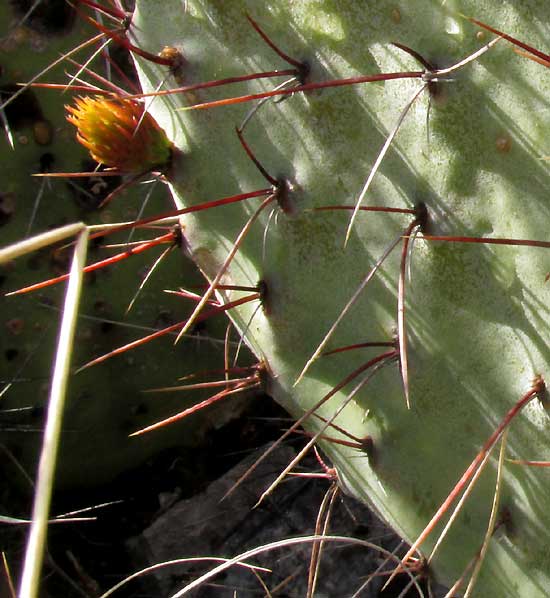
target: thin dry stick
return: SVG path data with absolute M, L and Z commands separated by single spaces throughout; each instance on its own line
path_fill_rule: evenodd
M 247 377 L 235 378 L 231 379 L 227 378 L 223 380 L 210 382 L 206 382 L 170 387 L 163 387 L 144 390 L 143 393 L 162 392 L 168 392 L 183 391 L 219 387 L 227 387 L 232 384 L 239 384 L 243 382 L 250 381 L 253 377 Z M 230 374 L 226 371 L 226 375 Z
M 4 110 L 0 107 L 0 120 L 2 123 L 7 140 L 12 150 L 15 150 L 14 140 L 12 131 Z
M 365 371 L 379 363 L 391 358 L 397 356 L 397 352 L 394 350 L 378 356 L 370 360 L 352 372 L 334 387 L 323 397 L 315 404 L 297 419 L 287 431 L 264 451 L 262 455 L 250 466 L 244 474 L 242 474 L 223 496 L 222 500 L 231 494 L 278 446 L 312 415 L 324 404 L 351 381 Z
M 125 312 L 126 316 L 132 308 L 138 297 L 151 276 L 157 267 L 163 260 L 176 246 L 174 243 L 164 250 L 154 262 L 143 279 L 138 288 L 136 292 L 132 298 Z
M 478 20 L 459 13 L 462 16 L 473 23 L 499 36 L 499 38 L 503 38 L 515 45 L 523 48 L 526 52 L 539 58 L 544 63 L 550 62 L 550 55 L 544 53 L 531 46 L 530 46 L 511 36 L 488 25 Z
M 400 357 L 399 363 L 407 409 L 410 409 L 408 365 L 407 341 L 405 321 L 405 289 L 406 267 L 406 261 L 410 240 L 410 236 L 415 229 L 419 226 L 419 222 L 416 218 L 408 227 L 404 236 L 398 284 L 398 341 Z
M 180 339 L 190 328 L 195 322 L 197 317 L 204 306 L 210 298 L 216 289 L 216 287 L 225 273 L 238 250 L 242 241 L 247 234 L 258 217 L 265 207 L 271 203 L 275 199 L 275 195 L 271 193 L 254 212 L 240 232 L 235 241 L 231 249 L 220 268 L 199 302 L 179 333 L 175 342 L 177 343 Z
M 239 384 L 233 389 L 226 389 L 191 407 L 183 411 L 148 426 L 130 434 L 129 437 L 141 435 L 180 420 L 189 415 L 209 406 L 215 402 L 222 400 L 230 396 L 244 392 L 259 387 L 259 383 L 254 381 L 256 377 L 251 377 L 249 381 Z
M 487 453 L 469 482 L 463 494 L 457 504 L 434 546 L 427 560 L 428 565 L 432 561 L 437 551 L 460 512 L 466 500 L 472 492 L 479 477 L 484 470 L 492 451 L 488 451 Z
M 404 120 L 410 109 L 417 99 L 427 87 L 428 83 L 425 83 L 414 92 L 402 111 L 394 127 L 390 132 L 378 155 L 369 175 L 361 191 L 357 200 L 347 229 L 344 243 L 344 247 L 347 245 L 357 214 L 365 196 L 369 189 L 373 179 L 379 168 L 392 142 L 400 128 Z
M 274 482 L 263 492 L 256 504 L 255 507 L 262 503 L 265 498 L 270 495 L 292 469 L 296 466 L 312 447 L 322 436 L 323 434 L 346 407 L 353 398 L 365 384 L 369 382 L 376 372 L 394 357 L 396 351 L 392 351 L 383 359 L 379 359 L 367 376 L 357 384 L 351 392 L 346 397 L 332 415 L 311 438 L 301 450 L 278 476 Z
M 550 467 L 550 461 L 523 460 L 521 459 L 507 459 L 508 462 L 513 464 L 530 466 L 539 467 Z
M 384 569 L 390 559 L 389 557 L 386 557 L 379 565 L 376 570 L 371 573 L 365 581 L 356 591 L 350 598 L 359 598 L 370 583 L 375 577 L 388 574 Z M 402 539 L 401 542 L 396 546 L 391 555 L 396 558 L 396 554 L 404 543 Z M 420 594 L 421 598 L 424 598 L 424 594 L 421 592 Z
M 500 38 L 496 38 L 471 55 L 448 68 L 431 71 L 426 71 L 421 78 L 425 84 L 416 91 L 406 105 L 400 115 L 396 124 L 390 133 L 383 146 L 376 160 L 361 192 L 357 201 L 348 226 L 345 239 L 344 246 L 348 243 L 352 228 L 361 204 L 381 163 L 387 152 L 394 138 L 401 126 L 408 112 L 417 99 L 426 88 L 429 82 L 435 82 L 453 72 L 459 69 L 478 58 L 498 42 Z
M 477 560 L 465 593 L 463 598 L 470 598 L 472 592 L 478 577 L 489 546 L 490 541 L 494 531 L 497 519 L 500 498 L 502 486 L 502 478 L 504 458 L 509 427 L 503 433 L 501 443 L 501 447 L 497 471 L 497 477 L 491 513 L 487 530 L 479 556 Z
M 339 494 L 339 489 L 337 483 L 333 482 L 326 493 L 320 506 L 315 529 L 315 535 L 326 536 L 328 533 L 330 519 L 336 498 Z M 308 579 L 308 586 L 306 598 L 314 598 L 319 572 L 322 553 L 324 545 L 322 541 L 313 545 L 312 549 Z
M 69 90 L 74 82 L 79 80 L 80 75 L 84 72 L 88 70 L 88 66 L 103 50 L 105 48 L 110 44 L 112 40 L 108 38 L 100 45 L 98 49 L 94 51 L 88 59 L 80 66 L 76 73 L 71 76 L 68 82 L 63 89 L 63 93 Z
M 378 74 L 316 82 L 293 86 L 292 88 L 286 89 L 277 89 L 235 97 L 205 102 L 179 108 L 175 111 L 185 111 L 207 109 L 215 107 L 230 105 L 264 99 L 265 98 L 287 96 L 296 94 L 300 92 L 314 91 L 320 89 L 338 87 L 363 83 L 367 83 L 409 78 L 422 79 L 426 73 L 422 71 L 409 72 L 381 73 Z
M 378 269 L 400 241 L 402 237 L 402 232 L 395 239 L 387 248 L 378 260 L 352 296 L 328 331 L 319 345 L 313 354 L 309 359 L 293 385 L 296 386 L 303 378 L 311 366 L 320 356 L 332 335 L 347 313 L 355 303 L 362 292 L 367 285 L 374 276 Z
M 219 562 L 225 562 L 228 560 L 220 557 L 188 557 L 161 562 L 145 568 L 138 571 L 125 578 L 99 597 L 100 598 L 107 598 L 113 594 L 119 589 L 131 581 L 141 576 L 165 567 L 184 564 L 210 561 Z M 237 561 L 233 564 L 254 571 L 260 571 L 270 573 L 270 569 L 263 567 L 249 564 Z
M 2 556 L 3 566 L 7 583 L 11 598 L 16 598 L 16 593 L 15 588 L 6 555 L 4 551 L 2 551 Z
M 519 399 L 506 414 L 496 429 L 485 443 L 482 448 L 438 509 L 430 521 L 410 548 L 406 555 L 402 558 L 402 563 L 406 562 L 412 555 L 421 546 L 433 529 L 433 528 L 461 492 L 464 485 L 474 474 L 484 459 L 487 454 L 493 447 L 501 436 L 504 431 L 527 404 L 536 397 L 541 395 L 545 389 L 545 384 L 543 379 L 539 375 L 534 382 L 530 390 Z M 386 585 L 401 571 L 401 566 L 397 566 Z
M 300 544 L 320 542 L 336 542 L 344 544 L 362 546 L 374 550 L 399 562 L 397 557 L 385 549 L 371 542 L 364 540 L 342 536 L 307 536 L 301 537 L 289 538 L 277 541 L 254 548 L 243 553 L 223 563 L 191 582 L 179 591 L 172 595 L 170 598 L 180 598 L 203 584 L 215 576 L 231 567 L 235 564 L 241 564 L 248 559 L 260 554 Z M 423 596 L 422 590 L 415 578 L 415 584 L 420 596 Z M 404 572 L 412 578 L 415 576 L 406 566 Z M 109 593 L 104 594 L 99 598 L 106 598 L 113 592 L 110 589 Z
M 465 568 L 461 576 L 458 578 L 445 595 L 444 598 L 458 598 L 457 593 L 462 586 L 468 574 L 474 566 L 478 558 L 479 554 L 478 552 L 469 562 Z
M 66 225 L 10 245 L 0 250 L 0 265 L 32 251 L 37 250 L 52 244 L 58 241 L 74 236 L 82 231 L 86 228 L 85 224 L 81 222 Z
M 444 77 L 449 74 L 476 60 L 480 57 L 502 39 L 500 35 L 475 52 L 464 59 L 447 68 L 438 70 L 431 72 L 425 72 L 422 77 L 424 81 L 428 82 L 432 81 L 437 82 L 439 78 Z
M 61 423 L 70 367 L 83 274 L 86 258 L 88 235 L 88 229 L 83 229 L 76 243 L 70 277 L 67 288 L 54 368 L 43 441 L 38 470 L 38 475 L 33 507 L 32 522 L 27 545 L 19 594 L 19 598 L 33 598 L 38 595 L 40 574 L 42 565 L 47 529 L 48 516 L 54 479 L 56 460 L 61 430 Z
M 545 248 L 550 248 L 550 241 L 544 241 L 524 239 L 503 238 L 485 237 L 455 236 L 435 235 L 423 235 L 418 239 L 423 239 L 429 241 L 441 242 L 464 243 L 515 246 L 523 246 Z
M 29 81 L 22 85 L 21 89 L 20 89 L 9 97 L 5 102 L 0 105 L 0 110 L 4 109 L 44 74 L 54 68 L 70 56 L 76 53 L 82 49 L 102 39 L 104 33 L 101 33 L 84 42 L 58 58 L 51 63 L 44 69 L 36 75 Z

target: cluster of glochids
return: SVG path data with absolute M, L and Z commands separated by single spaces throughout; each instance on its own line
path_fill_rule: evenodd
M 90 0 L 79 0 L 76 10 L 99 30 L 98 35 L 66 55 L 65 59 L 77 51 L 107 39 L 144 58 L 165 66 L 180 84 L 178 88 L 148 93 L 128 93 L 92 71 L 86 63 L 78 65 L 79 71 L 89 75 L 103 88 L 93 84 L 70 85 L 73 92 L 90 94 L 79 97 L 67 109 L 67 120 L 77 128 L 77 140 L 88 149 L 93 158 L 108 169 L 103 174 L 125 175 L 127 179 L 122 188 L 151 173 L 169 180 L 171 165 L 176 149 L 145 107 L 148 98 L 170 94 L 180 94 L 262 78 L 292 77 L 292 84 L 269 91 L 190 105 L 187 110 L 209 109 L 244 102 L 259 102 L 236 132 L 244 151 L 269 183 L 266 188 L 217 199 L 112 228 L 108 232 L 141 227 L 160 220 L 260 197 L 264 200 L 245 224 L 217 274 L 202 295 L 181 289 L 174 293 L 197 304 L 189 318 L 117 349 L 82 366 L 88 367 L 169 333 L 178 332 L 180 337 L 194 324 L 248 302 L 259 301 L 265 310 L 269 311 L 269 290 L 263 280 L 254 287 L 222 285 L 221 281 L 243 240 L 263 210 L 277 201 L 283 211 L 292 209 L 288 184 L 273 177 L 257 159 L 244 138 L 244 128 L 259 105 L 271 98 L 280 98 L 312 90 L 404 78 L 419 79 L 423 84 L 410 99 L 387 138 L 354 206 L 331 206 L 314 208 L 318 210 L 348 210 L 352 212 L 347 233 L 348 238 L 358 211 L 398 212 L 411 215 L 413 219 L 390 245 L 359 286 L 301 372 L 300 379 L 317 358 L 366 346 L 384 347 L 384 352 L 350 373 L 313 407 L 303 414 L 279 441 L 296 431 L 308 417 L 320 417 L 316 412 L 323 403 L 363 373 L 376 371 L 381 365 L 393 362 L 399 363 L 405 399 L 409 405 L 406 325 L 405 320 L 405 279 L 411 240 L 419 231 L 427 241 L 550 247 L 550 242 L 522 239 L 455 236 L 435 236 L 427 234 L 429 214 L 421 203 L 415 210 L 361 205 L 372 181 L 408 111 L 422 92 L 477 58 L 501 39 L 511 42 L 518 53 L 546 67 L 550 67 L 550 56 L 482 22 L 468 17 L 471 22 L 498 36 L 481 49 L 448 69 L 437 69 L 413 50 L 400 44 L 394 44 L 420 62 L 423 70 L 379 74 L 317 82 L 309 81 L 309 67 L 282 52 L 251 17 L 247 17 L 250 24 L 275 53 L 290 65 L 287 69 L 256 73 L 185 86 L 185 57 L 173 48 L 165 48 L 158 56 L 145 52 L 131 43 L 126 35 L 131 25 L 131 16 L 116 5 L 106 7 Z M 364 343 L 327 351 L 326 346 L 333 332 L 387 257 L 401 243 L 401 254 L 398 285 L 397 330 L 396 339 L 371 343 Z M 537 378 L 526 394 L 511 408 L 393 573 L 420 566 L 418 561 L 411 567 L 412 557 L 461 492 L 472 485 L 489 453 L 506 432 L 513 418 L 534 398 L 542 398 L 545 388 L 543 378 Z M 219 400 L 262 385 L 268 369 L 267 365 L 260 363 L 248 368 L 224 367 L 222 380 L 182 385 L 155 391 L 170 391 L 220 387 L 219 391 L 208 399 L 174 416 L 134 433 L 141 434 L 187 416 Z M 182 231 L 178 228 L 154 239 L 133 244 L 117 255 L 85 267 L 84 272 L 90 272 L 161 244 L 169 245 L 161 258 L 172 248 L 183 243 Z M 306 446 L 307 451 L 318 438 L 337 443 L 345 443 L 371 456 L 374 449 L 371 438 L 357 438 L 327 419 L 323 430 L 331 427 L 350 439 L 333 438 L 323 431 L 315 435 Z M 246 297 L 225 303 L 215 298 L 215 291 L 248 291 Z M 83 12 L 87 8 L 97 10 L 116 24 L 111 30 Z M 68 274 L 9 293 L 18 294 L 40 289 L 66 279 Z M 88 176 L 96 173 L 58 173 L 54 176 Z M 59 86 L 32 81 L 31 85 L 52 88 Z M 335 471 L 327 467 L 324 473 L 334 481 Z M 527 462 L 523 464 L 546 466 L 547 462 Z M 109 201 L 119 192 L 120 187 L 104 201 Z M 91 238 L 104 236 L 107 232 L 98 232 Z M 457 591 L 462 577 L 451 591 Z

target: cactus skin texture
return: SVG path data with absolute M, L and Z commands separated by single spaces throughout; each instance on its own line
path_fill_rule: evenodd
M 534 375 L 550 376 L 549 285 L 544 282 L 550 263 L 547 248 L 428 242 L 419 238 L 412 249 L 405 304 L 411 408 L 407 409 L 398 364 L 382 368 L 348 403 L 335 421 L 358 438 L 370 434 L 375 445 L 370 457 L 353 448 L 321 441 L 348 491 L 368 502 L 410 542 L 416 538 L 506 413 L 530 389 Z M 255 308 L 248 305 L 231 313 L 238 327 L 246 330 L 246 343 L 269 365 L 268 392 L 298 418 L 355 369 L 383 351 L 367 347 L 318 359 L 295 387 L 296 378 L 350 297 L 387 247 L 411 223 L 413 215 L 360 212 L 345 250 L 344 243 L 350 212 L 313 212 L 312 207 L 354 204 L 383 143 L 420 81 L 400 80 L 299 93 L 279 103 L 266 102 L 249 122 L 243 135 L 268 172 L 293 183 L 291 198 L 295 213 L 269 218 L 270 206 L 261 213 L 222 280 L 229 284 L 267 283 L 266 306 L 247 324 Z M 411 208 L 420 202 L 426 204 L 430 234 L 547 240 L 549 219 L 547 162 L 550 83 L 549 70 L 514 53 L 505 40 L 440 84 L 428 114 L 428 92 L 423 93 L 405 118 L 362 204 Z M 287 67 L 245 20 L 247 11 L 283 51 L 310 66 L 309 81 L 418 69 L 414 59 L 390 44 L 393 40 L 411 47 L 437 65 L 448 66 L 471 54 L 492 38 L 449 9 L 471 15 L 543 50 L 548 49 L 542 26 L 548 15 L 547 2 L 530 0 L 512 5 L 492 1 L 442 3 L 429 0 L 410 2 L 242 2 L 188 1 L 186 13 L 179 1 L 138 0 L 131 31 L 140 46 L 153 53 L 172 45 L 184 54 L 184 84 Z M 252 107 L 251 103 L 198 111 L 176 111 L 181 106 L 274 88 L 264 81 L 155 98 L 149 109 L 184 156 L 170 183 L 176 204 L 187 205 L 263 187 L 265 183 L 241 147 L 234 130 Z M 543 597 L 550 593 L 549 541 L 550 511 L 545 507 L 550 488 L 547 470 L 504 462 L 498 521 L 503 522 L 492 537 L 474 593 L 479 596 Z M 326 349 L 368 341 L 390 341 L 396 330 L 401 241 L 333 334 Z M 483 543 L 495 490 L 496 456 L 492 457 L 429 567 L 432 575 L 450 585 L 459 577 Z M 259 203 L 244 205 L 225 207 L 184 218 L 185 234 L 199 266 L 212 280 L 240 231 Z M 541 400 L 531 400 L 509 426 L 507 458 L 550 460 L 550 419 Z M 146 90 L 179 85 L 164 68 L 139 60 L 140 77 Z M 318 411 L 330 418 L 353 387 L 356 380 Z M 442 527 L 438 526 L 421 548 L 428 556 Z M 323 422 L 312 416 L 304 426 L 313 433 Z

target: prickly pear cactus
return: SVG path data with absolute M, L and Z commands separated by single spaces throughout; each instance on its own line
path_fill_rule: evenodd
M 549 222 L 547 165 L 550 80 L 547 68 L 515 53 L 509 43 L 501 40 L 484 54 L 429 85 L 410 106 L 361 204 L 426 211 L 424 222 L 411 213 L 358 212 L 345 245 L 351 211 L 317 211 L 318 207 L 354 205 L 382 148 L 414 94 L 427 82 L 425 77 L 311 89 L 264 102 L 242 127 L 242 136 L 264 168 L 288 189 L 285 202 L 256 199 L 183 217 L 183 227 L 197 263 L 210 279 L 215 279 L 244 226 L 257 214 L 221 280 L 226 284 L 254 285 L 263 280 L 265 291 L 262 311 L 250 304 L 231 313 L 250 346 L 267 367 L 269 393 L 299 418 L 358 368 L 384 352 L 390 354 L 375 376 L 349 398 L 362 376 L 340 389 L 316 411 L 326 420 L 335 416 L 339 431 L 312 415 L 304 424 L 307 429 L 341 439 L 372 437 L 369 451 L 321 440 L 347 489 L 367 502 L 413 543 L 509 410 L 532 388 L 526 407 L 510 422 L 506 458 L 549 460 L 550 419 L 544 408 L 542 385 L 532 386 L 535 375 L 550 375 L 549 285 L 545 282 L 550 263 L 549 250 L 540 247 L 426 240 L 423 235 L 546 240 Z M 140 76 L 145 89 L 169 88 L 255 72 L 289 68 L 248 23 L 247 12 L 278 47 L 305 67 L 295 76 L 307 84 L 358 76 L 449 67 L 474 53 L 494 37 L 458 15 L 459 10 L 543 50 L 549 46 L 541 31 L 549 10 L 544 1 L 530 0 L 514 6 L 493 1 L 337 2 L 193 2 L 138 0 L 130 32 L 135 43 L 153 53 L 175 46 L 185 61 L 177 78 L 165 68 L 139 60 Z M 286 79 L 278 77 L 154 98 L 149 109 L 182 153 L 173 163 L 171 185 L 176 205 L 187 205 L 268 187 L 234 132 L 258 102 L 181 111 L 181 107 L 273 89 Z M 545 506 L 550 486 L 545 470 L 503 461 L 496 530 L 490 538 L 476 590 L 478 596 L 546 596 L 550 591 L 548 552 L 550 517 Z M 484 541 L 495 492 L 496 458 L 492 456 L 429 566 L 430 574 L 451 585 L 475 559 Z M 320 353 L 357 343 L 395 341 L 398 349 L 366 347 L 316 358 L 299 377 L 334 323 L 339 322 Z M 439 522 L 420 548 L 427 557 L 443 527 Z M 430 62 L 427 68 L 390 42 L 403 43 Z M 370 280 L 341 320 L 341 312 L 371 272 Z M 396 246 L 376 271 L 374 267 L 395 241 Z M 407 247 L 400 235 L 409 238 L 416 231 L 419 237 Z M 227 300 L 238 295 L 223 291 Z
M 128 434 L 181 408 L 182 396 L 159 397 L 142 391 L 163 385 L 179 376 L 220 367 L 226 322 L 212 323 L 174 352 L 172 346 L 157 347 L 157 364 L 145 352 L 72 376 L 64 429 L 63 446 L 58 466 L 58 485 L 68 487 L 103 483 L 168 446 L 194 446 L 203 441 L 208 431 L 230 418 L 233 408 L 203 417 L 189 425 L 185 423 L 154 438 L 128 439 Z M 74 141 L 74 127 L 67 122 L 64 104 L 72 101 L 71 95 L 60 96 L 57 90 L 31 89 L 3 110 L 12 139 L 12 149 L 2 123 L 0 177 L 0 225 L 2 246 L 68 222 L 84 219 L 89 225 L 135 219 L 143 206 L 146 215 L 167 209 L 170 205 L 163 186 L 138 185 L 102 210 L 97 209 L 100 202 L 120 181 L 99 176 L 92 179 L 42 179 L 31 176 L 36 173 L 90 170 L 96 166 Z M 0 267 L 0 397 L 0 440 L 30 471 L 34 470 L 51 374 L 51 360 L 64 284 L 45 289 L 38 294 L 4 298 L 5 293 L 65 272 L 69 258 L 50 248 Z M 136 290 L 165 245 L 87 276 L 73 363 L 76 367 L 135 338 L 136 329 L 151 331 L 173 322 L 187 308 L 180 299 L 162 292 L 177 277 L 184 276 L 188 285 L 203 283 L 194 266 L 178 251 L 172 251 L 151 277 L 129 315 L 125 312 Z M 20 24 L 31 3 L 7 2 L 0 5 L 0 103 L 18 90 L 17 83 L 30 80 L 42 69 L 53 63 L 62 53 L 84 42 L 97 32 L 83 23 L 64 2 L 40 3 L 32 19 Z M 78 69 L 65 62 L 48 72 L 41 80 L 67 84 L 66 69 Z M 118 251 L 104 249 L 101 242 L 91 249 L 91 261 L 98 261 Z M 105 61 L 98 57 L 89 67 L 104 74 Z M 15 485 L 22 480 L 18 473 L 10 477 Z M 116 241 L 123 243 L 129 239 L 128 231 Z M 198 398 L 188 397 L 189 405 Z

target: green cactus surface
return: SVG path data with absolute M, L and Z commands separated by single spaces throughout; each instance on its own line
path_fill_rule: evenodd
M 510 424 L 505 459 L 550 460 L 550 423 L 541 386 L 533 387 L 533 378 L 550 376 L 549 249 L 541 246 L 465 242 L 465 237 L 548 241 L 548 137 L 550 81 L 548 68 L 514 52 L 514 46 L 503 39 L 468 64 L 427 84 L 427 76 L 339 86 L 327 82 L 343 78 L 449 67 L 473 54 L 496 37 L 460 16 L 470 15 L 542 51 L 548 50 L 548 4 L 541 0 L 507 3 L 484 0 L 389 2 L 273 2 L 188 0 L 185 11 L 180 0 L 137 0 L 129 37 L 142 48 L 156 54 L 168 45 L 180 51 L 185 62 L 177 78 L 165 67 L 138 59 L 139 77 L 145 90 L 167 89 L 256 72 L 293 68 L 274 52 L 247 20 L 247 12 L 282 51 L 304 66 L 286 86 L 324 82 L 327 86 L 274 99 L 192 110 L 183 108 L 204 102 L 274 89 L 291 75 L 157 97 L 147 107 L 181 152 L 173 161 L 169 184 L 177 207 L 270 187 L 243 148 L 235 131 L 255 106 L 241 134 L 258 160 L 282 186 L 271 201 L 261 198 L 183 216 L 184 234 L 197 264 L 210 280 L 216 279 L 242 229 L 255 213 L 256 218 L 220 280 L 225 284 L 265 286 L 262 310 L 252 303 L 230 312 L 249 345 L 266 367 L 266 390 L 296 418 L 307 412 L 358 368 L 385 352 L 384 365 L 356 392 L 352 391 L 367 374 L 358 375 L 315 412 L 327 420 L 335 416 L 339 431 L 312 415 L 303 424 L 308 431 L 342 439 L 371 437 L 370 450 L 319 440 L 337 469 L 344 488 L 368 503 L 410 542 L 414 542 L 507 413 L 524 396 L 526 405 Z M 475 590 L 475 596 L 544 597 L 550 593 L 549 512 L 545 507 L 550 488 L 547 470 L 504 461 L 496 522 Z M 452 586 L 484 544 L 495 492 L 498 446 L 428 567 L 431 576 Z M 314 210 L 326 206 L 354 206 L 385 142 L 402 120 L 361 205 L 409 209 L 417 214 L 359 211 L 345 243 L 352 212 Z M 322 351 L 364 342 L 396 343 L 392 346 L 362 348 L 318 357 L 300 375 L 335 322 L 339 322 Z M 421 545 L 421 554 L 428 557 L 444 525 L 440 522 Z M 340 321 L 340 313 L 371 272 L 370 281 Z M 407 46 L 429 62 L 427 67 L 391 42 Z M 426 240 L 427 235 L 462 237 L 452 242 Z M 227 302 L 240 296 L 237 292 L 219 291 Z M 396 244 L 377 270 L 373 267 Z M 417 221 L 424 205 L 426 221 Z
M 170 342 L 156 347 L 154 360 L 145 352 L 138 352 L 72 376 L 57 477 L 59 488 L 101 484 L 139 464 L 164 448 L 175 446 L 195 446 L 204 440 L 207 433 L 242 411 L 242 401 L 227 403 L 214 413 L 205 412 L 190 424 L 183 422 L 154 437 L 128 438 L 129 434 L 154 421 L 159 420 L 212 394 L 207 390 L 184 394 L 147 394 L 142 391 L 173 384 L 178 377 L 221 367 L 226 322 L 208 322 L 200 334 L 192 335 L 174 349 Z M 144 217 L 170 208 L 170 200 L 162 184 L 133 186 L 100 211 L 98 204 L 121 180 L 100 176 L 89 179 L 36 178 L 31 175 L 42 172 L 76 172 L 95 169 L 96 164 L 76 142 L 74 127 L 67 122 L 64 104 L 72 103 L 74 93 L 34 88 L 6 107 L 5 113 L 13 138 L 13 150 L 2 127 L 1 143 L 0 227 L 3 245 L 79 219 L 95 225 L 136 219 L 148 196 Z M 3 297 L 5 293 L 66 272 L 70 258 L 70 249 L 63 254 L 48 248 L 0 267 L 1 296 L 0 301 L 0 441 L 31 473 L 35 469 L 51 375 L 51 360 L 65 287 L 64 283 L 18 297 Z M 75 369 L 93 358 L 133 340 L 136 335 L 150 333 L 185 317 L 193 305 L 162 290 L 175 288 L 173 280 L 183 280 L 190 286 L 203 283 L 202 277 L 180 248 L 172 251 L 156 269 L 128 315 L 126 309 L 152 264 L 168 245 L 162 245 L 86 276 L 73 362 Z M 64 53 L 98 33 L 90 26 L 75 18 L 69 31 L 45 31 L 42 25 L 47 15 L 59 16 L 59 4 L 36 15 L 43 18 L 16 27 L 22 16 L 8 1 L 0 7 L 1 80 L 2 102 L 17 90 L 16 83 L 29 80 Z M 127 231 L 105 242 L 100 239 L 90 250 L 91 263 L 124 251 L 130 236 Z M 64 61 L 40 80 L 67 84 L 66 71 L 75 72 L 79 69 Z M 105 61 L 99 56 L 88 66 L 96 72 L 105 74 Z M 21 483 L 28 491 L 27 481 L 16 471 L 7 473 L 14 484 Z M 159 236 L 169 230 L 133 235 L 132 241 Z M 46 123 L 49 133 L 45 139 L 36 132 L 37 123 Z M 81 63 L 92 53 L 92 49 L 74 56 Z M 118 249 L 103 248 L 108 243 L 122 243 Z M 22 512 L 10 510 L 9 515 L 23 516 Z M 11 472 L 9 459 L 1 460 Z

